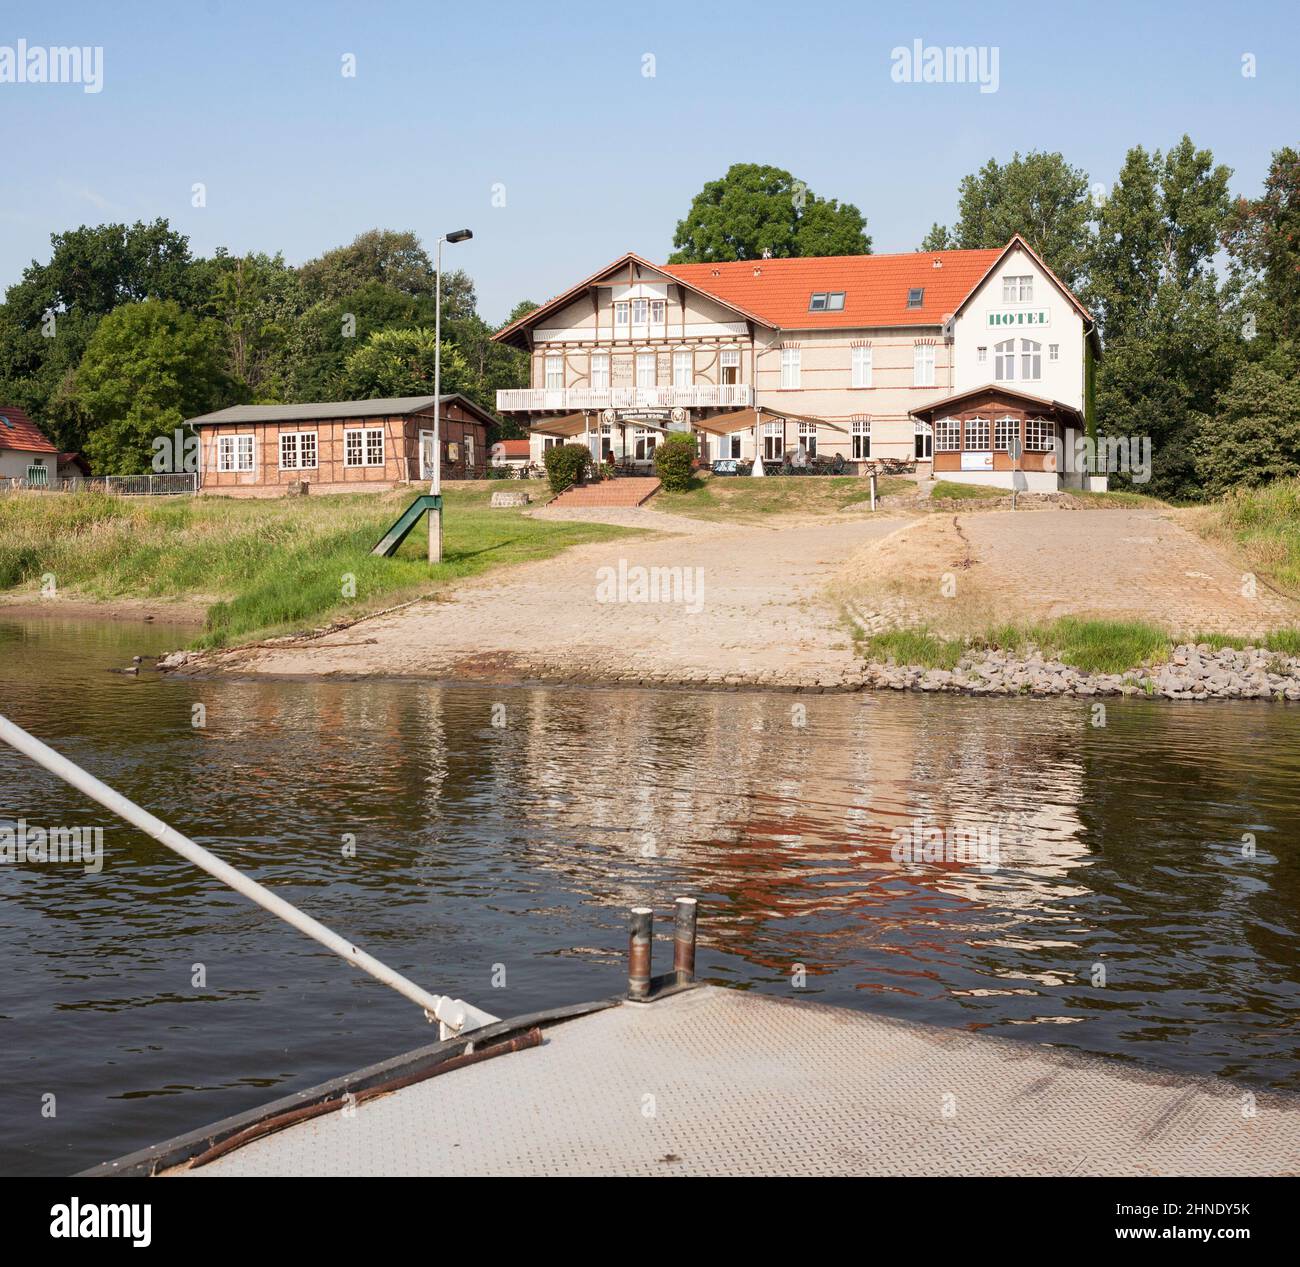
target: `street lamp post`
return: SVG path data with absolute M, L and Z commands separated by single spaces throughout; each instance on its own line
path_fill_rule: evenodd
M 433 469 L 430 494 L 441 497 L 441 454 L 440 407 L 441 393 L 440 370 L 441 348 L 441 255 L 443 242 L 458 243 L 472 238 L 472 230 L 462 229 L 438 237 L 436 248 L 435 277 L 435 385 L 433 448 Z M 442 512 L 439 504 L 429 511 L 429 529 L 428 558 L 430 564 L 441 563 L 443 551 Z

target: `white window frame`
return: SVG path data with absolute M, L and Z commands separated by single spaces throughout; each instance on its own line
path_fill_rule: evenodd
M 976 350 L 977 352 L 977 363 L 982 364 L 986 364 L 988 359 L 988 350 L 987 346 L 978 346 Z
M 763 460 L 768 461 L 782 460 L 785 455 L 785 421 L 771 421 L 764 423 L 763 436 Z
M 249 433 L 218 436 L 217 461 L 217 471 L 224 473 L 234 473 L 251 472 L 255 469 L 255 453 L 254 436 Z
M 869 346 L 861 346 L 852 348 L 852 359 L 851 382 L 853 388 L 871 388 L 873 384 L 873 349 Z
M 1055 422 L 1040 418 L 1025 418 L 1025 452 L 1052 452 L 1055 447 Z
M 678 350 L 673 352 L 672 363 L 672 378 L 674 387 L 693 387 L 693 353 L 688 350 Z
M 801 420 L 798 424 L 798 436 L 800 445 L 809 457 L 815 457 L 817 453 L 818 433 L 818 428 L 815 421 L 805 421 Z
M 914 448 L 916 459 L 923 461 L 932 461 L 934 450 L 934 429 L 931 424 L 922 420 L 916 420 L 914 427 Z
M 977 416 L 965 420 L 963 426 L 963 452 L 991 452 L 991 425 L 989 419 Z
M 630 303 L 626 300 L 614 302 L 614 322 L 615 328 L 623 327 L 624 328 L 628 327 L 630 323 Z
M 635 362 L 635 387 L 640 388 L 656 387 L 657 367 L 657 355 L 653 352 L 637 352 Z M 644 373 L 648 366 L 648 374 Z
M 869 419 L 863 418 L 854 418 L 851 422 L 851 455 L 853 460 L 869 460 L 871 456 L 871 423 Z
M 611 360 L 608 352 L 592 353 L 590 376 L 592 389 L 605 390 L 610 389 L 611 381 Z
M 1015 381 L 1015 360 L 1016 354 L 1014 338 L 997 343 L 994 348 L 995 356 L 994 377 L 996 381 Z
M 1032 302 L 1033 292 L 1033 275 L 1003 275 L 1002 282 L 1004 303 L 1015 303 Z
M 641 297 L 632 299 L 632 325 L 637 326 L 644 326 L 648 324 L 649 312 L 649 299 Z
M 466 471 L 470 473 L 473 471 L 475 463 L 474 437 L 472 433 L 467 432 L 463 437 L 463 441 Z
M 1003 416 L 994 420 L 994 431 L 993 438 L 994 450 L 998 452 L 1010 452 L 1012 440 L 1019 440 L 1020 434 L 1020 418 Z
M 1048 346 L 1048 358 L 1049 362 L 1055 362 L 1059 361 L 1059 343 L 1050 343 Z
M 279 470 L 318 470 L 318 443 L 317 432 L 313 431 L 279 432 Z
M 937 420 L 933 427 L 933 453 L 960 452 L 962 424 L 959 419 L 950 417 Z
M 914 343 L 913 387 L 933 387 L 935 383 L 935 372 L 936 364 L 935 345 L 931 343 Z
M 652 299 L 650 302 L 650 323 L 654 325 L 663 325 L 666 320 L 666 301 L 662 299 Z
M 652 460 L 658 440 L 658 432 L 651 428 L 637 427 L 634 432 L 634 455 L 636 460 L 641 461 Z
M 720 353 L 720 381 L 722 385 L 738 384 L 740 376 L 740 353 L 738 349 L 722 349 Z M 727 370 L 735 370 L 734 377 L 729 381 L 727 377 Z
M 1042 376 L 1042 346 L 1041 342 L 1028 339 L 1021 339 L 1021 381 L 1040 381 Z
M 565 388 L 565 379 L 564 358 L 562 354 L 547 354 L 544 359 L 544 385 L 547 390 L 556 390 Z
M 781 389 L 799 389 L 801 385 L 801 348 L 782 348 L 781 353 Z
M 385 459 L 385 439 L 383 427 L 369 427 L 365 428 L 348 428 L 344 430 L 344 468 L 355 468 L 383 467 Z M 352 461 L 352 446 L 349 442 L 352 436 L 360 437 L 356 443 L 357 451 L 360 461 Z M 377 455 L 375 448 L 375 437 L 378 437 Z

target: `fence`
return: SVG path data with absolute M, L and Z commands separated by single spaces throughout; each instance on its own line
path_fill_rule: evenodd
M 127 496 L 193 495 L 197 490 L 197 473 L 175 473 L 89 477 L 39 481 L 18 477 L 0 477 L 0 491 L 28 490 L 42 492 L 100 491 Z

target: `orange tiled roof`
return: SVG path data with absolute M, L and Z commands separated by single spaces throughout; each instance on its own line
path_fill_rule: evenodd
M 26 452 L 57 453 L 56 448 L 40 431 L 23 410 L 15 406 L 0 404 L 0 448 Z
M 787 329 L 845 328 L 936 325 L 952 314 L 1003 253 L 1006 248 L 879 255 L 821 257 L 661 265 L 663 271 L 730 304 L 750 311 L 775 327 Z M 844 291 L 844 308 L 839 311 L 808 311 L 812 293 Z M 908 291 L 913 288 L 924 289 L 923 304 L 918 308 L 908 308 Z
M 504 457 L 528 457 L 530 453 L 530 440 L 525 439 L 506 439 L 498 442 L 500 454 Z

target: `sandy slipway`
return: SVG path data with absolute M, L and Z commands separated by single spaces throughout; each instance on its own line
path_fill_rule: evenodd
M 708 523 L 643 509 L 602 514 L 601 518 L 648 529 L 648 534 L 577 546 L 552 559 L 505 568 L 448 587 L 429 598 L 323 631 L 228 650 L 171 656 L 162 666 L 189 675 L 326 679 L 394 678 L 439 681 L 818 691 L 908 689 L 1014 695 L 1154 694 L 1177 698 L 1300 698 L 1298 662 L 1273 653 L 1182 647 L 1168 664 L 1119 676 L 1089 675 L 1036 655 L 972 651 L 952 672 L 866 662 L 851 630 L 863 631 L 860 609 L 851 619 L 838 593 L 845 580 L 885 573 L 936 577 L 952 566 L 953 550 L 970 550 L 972 563 L 962 569 L 964 594 L 981 585 L 1007 619 L 1049 620 L 1072 611 L 1259 638 L 1265 629 L 1300 624 L 1298 605 L 1266 593 L 1250 604 L 1239 598 L 1240 569 L 1157 512 L 1043 510 L 1027 516 L 986 514 L 962 519 L 964 537 L 930 531 L 942 518 L 859 514 L 756 524 Z M 688 569 L 696 580 L 677 602 L 628 602 L 601 580 L 635 568 Z M 973 521 L 997 529 L 986 543 Z M 1120 583 L 1097 580 L 1124 568 Z

